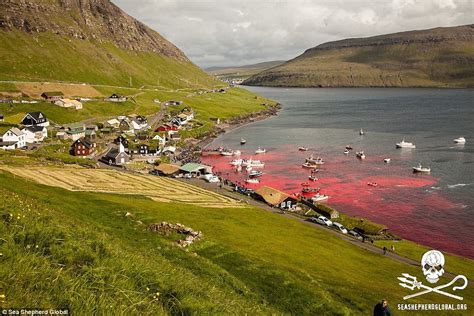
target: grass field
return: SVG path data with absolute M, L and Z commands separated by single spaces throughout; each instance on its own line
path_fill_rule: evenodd
M 156 201 L 167 202 L 179 202 L 207 207 L 228 208 L 238 208 L 244 206 L 240 203 L 230 198 L 172 179 L 154 176 L 120 172 L 114 170 L 79 168 L 81 167 L 34 167 L 24 168 L 9 166 L 0 166 L 0 168 L 27 179 L 46 185 L 63 188 L 72 191 L 82 191 L 116 193 L 134 195 L 142 195 L 150 198 Z
M 353 245 L 328 232 L 253 207 L 239 208 L 210 208 L 178 203 L 162 203 L 137 196 L 73 191 L 37 184 L 5 172 L 0 172 L 0 228 L 0 294 L 6 295 L 1 306 L 16 307 L 27 306 L 67 307 L 85 314 L 210 314 L 368 315 L 377 301 L 386 297 L 396 315 L 417 315 L 417 313 L 396 311 L 396 305 L 409 290 L 400 287 L 396 278 L 402 271 L 422 278 L 421 269 L 392 261 L 382 255 L 369 252 Z M 160 221 L 179 222 L 203 232 L 204 239 L 185 250 L 176 247 L 173 238 L 147 232 L 142 222 L 146 224 Z M 419 303 L 458 303 L 439 295 L 429 294 L 413 301 Z M 474 301 L 474 292 L 471 287 L 461 293 L 467 303 Z M 472 261 L 466 261 L 465 266 L 472 266 Z

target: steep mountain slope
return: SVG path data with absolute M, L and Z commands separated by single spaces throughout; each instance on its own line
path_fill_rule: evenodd
M 0 52 L 2 56 L 0 63 L 0 80 L 58 80 L 121 85 L 129 85 L 130 80 L 135 87 L 144 84 L 172 87 L 207 86 L 214 84 L 214 80 L 191 62 L 179 49 L 156 32 L 128 15 L 108 0 L 5 0 L 0 2 Z
M 474 86 L 474 24 L 465 26 L 438 28 L 428 30 L 404 32 L 365 38 L 349 39 L 326 43 L 307 50 L 301 55 L 280 66 L 262 72 L 246 80 L 243 84 L 252 85 L 301 87 L 470 87 Z

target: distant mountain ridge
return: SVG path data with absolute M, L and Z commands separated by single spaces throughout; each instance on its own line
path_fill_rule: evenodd
M 130 77 L 137 84 L 150 84 L 181 87 L 189 85 L 208 85 L 216 82 L 210 76 L 189 61 L 184 53 L 158 33 L 127 14 L 109 0 L 1 0 L 0 5 L 0 52 L 2 56 L 0 63 L 0 80 L 15 79 L 38 80 L 42 79 L 55 80 L 65 80 L 124 85 L 129 82 Z M 61 68 L 62 72 L 57 72 L 55 68 Z
M 427 30 L 402 32 L 365 38 L 355 38 L 325 43 L 309 49 L 299 56 L 281 65 L 257 74 L 246 80 L 243 84 L 252 85 L 301 87 L 474 87 L 474 25 L 439 28 Z

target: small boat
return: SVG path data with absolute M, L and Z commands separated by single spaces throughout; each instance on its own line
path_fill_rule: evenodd
M 306 162 L 302 164 L 302 167 L 307 168 L 315 169 L 320 167 L 319 166 L 319 165 L 314 164 Z
M 375 182 L 370 182 L 366 184 L 368 184 L 368 185 L 373 187 L 377 187 L 379 185 Z
M 230 164 L 234 166 L 238 166 L 242 165 L 243 161 L 242 159 L 236 159 L 232 160 L 229 164 Z
M 347 150 L 351 150 L 354 148 L 352 146 L 348 145 L 346 145 L 345 148 Z
M 246 181 L 244 182 L 251 184 L 258 184 L 261 182 L 256 178 L 249 178 L 244 180 Z
M 255 152 L 255 154 L 262 154 L 266 153 L 266 149 L 261 149 L 263 148 L 259 147 L 258 148 Z
M 249 173 L 249 177 L 253 178 L 262 176 L 263 174 L 263 172 L 259 171 L 252 171 Z
M 313 169 L 312 171 L 311 169 L 311 174 L 314 175 L 314 174 L 319 173 L 320 169 Z
M 360 159 L 365 159 L 366 157 L 364 152 L 362 151 L 360 152 L 356 152 L 356 157 Z
M 382 161 L 384 161 L 384 163 L 390 163 L 391 162 L 391 158 L 386 158 Z
M 307 178 L 311 181 L 315 181 L 320 180 L 318 178 L 312 175 L 311 175 Z
M 247 141 L 243 138 L 241 138 L 240 143 L 242 145 L 244 145 Z
M 234 150 L 233 152 L 233 156 L 240 156 L 241 155 L 241 151 L 239 150 Z
M 230 150 L 223 150 L 219 153 L 223 156 L 232 156 L 234 155 L 234 151 Z
M 322 194 L 318 193 L 310 199 L 314 202 L 318 202 L 323 201 L 329 199 L 329 196 L 327 195 Z
M 320 188 L 313 188 L 307 186 L 303 187 L 302 192 L 303 193 L 310 193 L 319 192 L 320 190 Z
M 464 144 L 466 143 L 466 139 L 464 137 L 461 137 L 454 139 L 454 143 L 460 144 Z
M 420 164 L 416 167 L 413 167 L 413 172 L 416 173 L 430 173 L 431 170 L 430 167 L 423 167 L 420 162 Z
M 359 135 L 364 135 L 365 133 L 362 128 L 361 128 L 359 132 Z
M 414 144 L 410 142 L 406 142 L 404 138 L 401 142 L 397 143 L 396 144 L 396 148 L 416 148 L 415 144 Z
M 307 147 L 302 146 L 297 149 L 300 151 L 308 151 L 308 147 Z
M 345 149 L 344 152 L 345 155 L 348 155 L 349 154 L 349 150 L 347 149 Z
M 313 155 L 312 155 L 304 160 L 306 161 L 304 162 L 316 165 L 320 165 L 324 164 L 324 160 L 320 157 L 319 156 L 315 159 L 314 160 Z
M 259 160 L 254 160 L 250 158 L 251 159 L 244 159 L 242 163 L 242 166 L 259 167 L 264 167 L 264 163 Z

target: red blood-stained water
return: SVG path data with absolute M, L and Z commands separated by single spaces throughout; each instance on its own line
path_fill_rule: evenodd
M 234 167 L 228 163 L 237 157 L 209 156 L 202 156 L 202 162 L 214 166 L 214 172 L 227 179 L 254 189 L 264 185 L 276 188 L 291 194 L 302 194 L 303 183 L 308 183 L 310 188 L 320 188 L 320 193 L 331 196 L 326 203 L 348 215 L 366 217 L 373 221 L 387 225 L 394 232 L 402 237 L 442 250 L 474 259 L 474 250 L 472 244 L 472 225 L 466 224 L 467 219 L 460 216 L 460 207 L 438 191 L 429 189 L 437 184 L 438 179 L 429 175 L 415 175 L 395 161 L 389 164 L 383 162 L 384 157 L 369 156 L 363 161 L 356 158 L 353 152 L 348 155 L 339 154 L 323 157 L 325 163 L 315 175 L 319 180 L 313 181 L 308 179 L 312 169 L 303 168 L 302 165 L 310 152 L 301 152 L 289 145 L 283 145 L 276 151 L 255 155 L 253 150 L 242 150 L 241 158 L 249 158 L 258 159 L 265 163 L 264 168 L 253 168 L 264 172 L 259 184 L 245 184 L 247 171 L 236 172 Z M 304 197 L 309 197 L 315 193 L 305 193 Z M 376 182 L 377 186 L 371 186 L 367 184 Z

